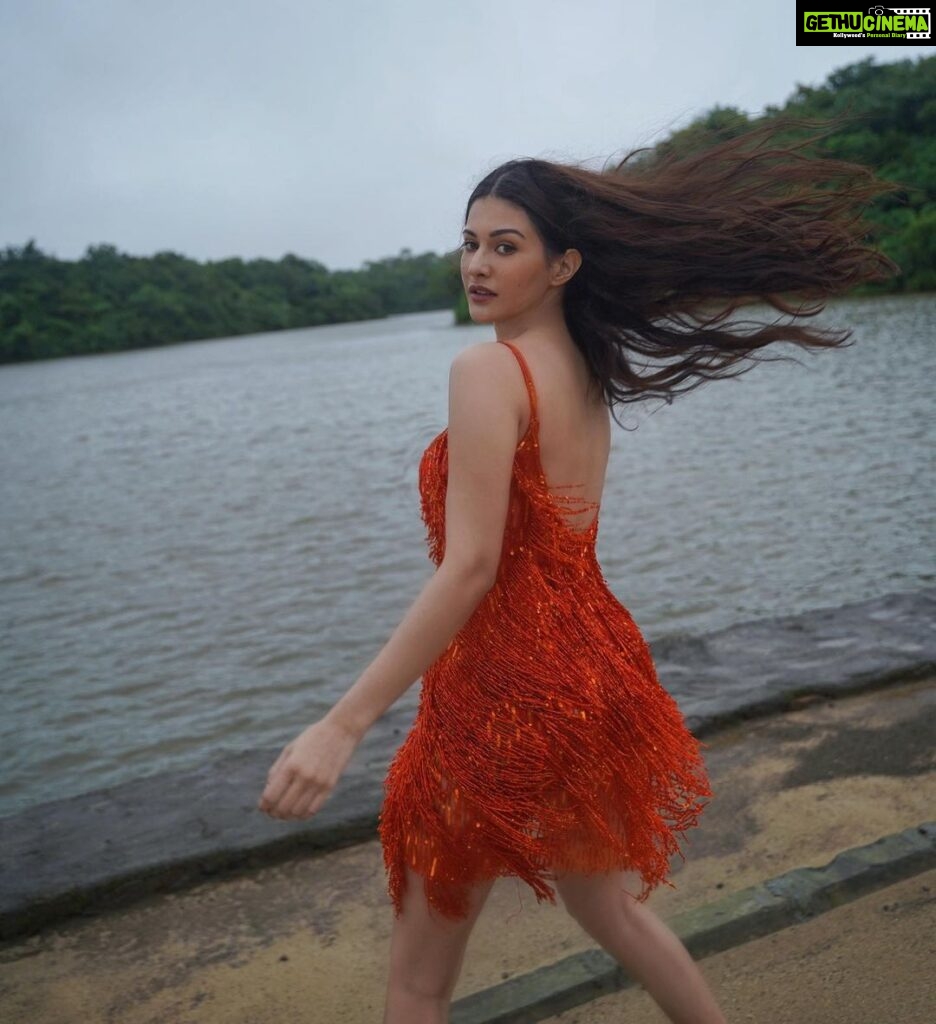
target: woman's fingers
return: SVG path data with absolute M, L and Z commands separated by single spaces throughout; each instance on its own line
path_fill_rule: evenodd
M 277 759 L 271 767 L 268 773 L 268 780 L 280 768 L 293 749 L 293 742 L 289 742 L 283 749 Z
M 280 754 L 268 771 L 266 783 L 258 803 L 258 808 L 264 811 L 268 810 L 271 803 L 276 801 L 283 787 L 281 776 L 282 767 L 289 748 L 285 748 Z
M 304 803 L 306 792 L 306 785 L 296 772 L 285 791 L 280 798 L 277 804 L 277 809 L 283 817 L 290 819 L 297 818 L 296 809 Z
M 300 818 L 308 818 L 319 810 L 329 795 L 330 789 L 326 790 L 319 787 L 316 789 L 307 790 L 304 797 L 297 810 L 297 816 Z
M 294 774 L 287 766 L 282 754 L 268 774 L 268 780 L 263 792 L 260 803 L 260 809 L 269 812 L 280 809 L 282 805 L 282 798 L 291 785 Z
M 274 817 L 293 819 L 306 818 L 318 811 L 327 799 L 359 741 L 341 729 L 323 720 L 312 724 L 285 747 L 268 773 L 268 780 L 259 804 L 260 809 Z
M 304 819 L 319 809 L 333 787 L 318 777 L 306 777 L 297 769 L 284 764 L 277 772 L 272 773 L 260 803 L 260 809 L 272 816 L 291 819 Z
M 296 775 L 296 787 L 295 792 L 289 794 L 288 814 L 296 818 L 307 818 L 310 814 L 319 809 L 335 785 L 335 780 L 320 766 L 315 767 L 297 768 Z
M 274 774 L 264 791 L 260 808 L 273 817 L 286 818 L 290 817 L 290 810 L 302 788 L 301 783 L 295 773 L 284 767 Z

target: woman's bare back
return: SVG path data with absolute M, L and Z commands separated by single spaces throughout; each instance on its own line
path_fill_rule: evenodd
M 590 505 L 578 512 L 576 504 L 563 501 L 566 521 L 571 529 L 585 532 L 596 518 L 596 508 L 602 497 L 611 443 L 611 419 L 608 407 L 592 388 L 586 396 L 588 373 L 584 358 L 573 348 L 563 350 L 550 343 L 523 345 L 511 342 L 524 355 L 532 377 L 537 398 L 540 461 L 549 491 L 562 496 L 573 496 Z M 520 426 L 518 441 L 525 435 L 529 426 L 530 408 L 527 402 Z

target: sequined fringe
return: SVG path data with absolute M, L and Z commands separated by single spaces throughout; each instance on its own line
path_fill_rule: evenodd
M 531 425 L 517 449 L 502 557 L 495 584 L 443 654 L 424 673 L 416 721 L 386 772 L 379 830 L 394 913 L 401 914 L 408 865 L 423 878 L 427 900 L 440 913 L 455 920 L 468 914 L 468 886 L 481 880 L 512 874 L 529 884 L 539 901 L 556 902 L 547 878 L 558 872 L 637 871 L 642 878 L 641 901 L 661 882 L 675 889 L 668 877 L 671 856 L 683 856 L 678 838 L 696 824 L 711 792 L 702 755 L 703 744 L 691 734 L 676 703 L 658 681 L 649 648 L 629 612 L 610 591 L 596 558 L 597 513 L 587 529 L 572 529 L 567 519 L 591 504 L 547 489 L 539 458 L 535 394 L 526 364 L 516 350 L 531 397 Z M 445 430 L 427 447 L 419 467 L 421 505 L 431 559 L 438 565 L 444 556 L 444 508 L 447 468 Z

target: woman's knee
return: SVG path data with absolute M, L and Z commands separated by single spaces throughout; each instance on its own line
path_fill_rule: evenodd
M 637 922 L 642 906 L 636 899 L 642 885 L 638 872 L 618 871 L 610 873 L 568 873 L 556 876 L 555 884 L 567 912 L 589 932 L 596 922 L 607 920 L 610 914 L 619 923 Z
M 401 916 L 394 919 L 391 941 L 389 987 L 426 999 L 444 999 L 454 988 L 471 932 L 493 885 L 493 879 L 473 886 L 470 891 L 468 916 L 456 921 L 441 915 L 428 902 L 422 876 L 407 867 L 407 881 Z

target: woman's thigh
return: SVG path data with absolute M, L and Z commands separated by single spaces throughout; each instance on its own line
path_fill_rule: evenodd
M 398 986 L 427 997 L 450 997 L 459 976 L 469 937 L 494 883 L 494 879 L 483 881 L 470 888 L 468 916 L 462 920 L 454 920 L 443 916 L 430 906 L 426 898 L 423 877 L 406 865 L 406 883 L 401 914 L 394 918 L 391 938 L 389 983 L 391 987 Z

